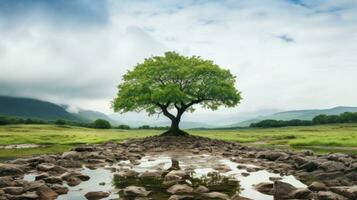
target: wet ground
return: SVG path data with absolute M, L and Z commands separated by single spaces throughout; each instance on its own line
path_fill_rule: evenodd
M 130 185 L 130 183 L 118 183 L 114 181 L 114 176 L 116 172 L 125 169 L 131 169 L 139 173 L 155 170 L 167 170 L 171 165 L 171 158 L 174 158 L 179 161 L 180 167 L 184 170 L 190 169 L 192 172 L 192 178 L 205 178 L 209 173 L 216 172 L 221 176 L 228 177 L 238 183 L 237 192 L 239 192 L 241 196 L 257 200 L 273 200 L 272 196 L 266 195 L 259 192 L 254 189 L 253 185 L 263 182 L 273 182 L 269 179 L 272 177 L 279 177 L 283 181 L 291 184 L 296 187 L 301 188 L 307 187 L 305 185 L 292 176 L 283 176 L 279 174 L 271 173 L 265 170 L 259 170 L 251 172 L 248 172 L 246 168 L 253 169 L 257 168 L 257 166 L 237 163 L 222 157 L 206 155 L 196 155 L 192 156 L 182 155 L 152 155 L 143 157 L 136 166 L 127 161 L 122 161 L 106 167 L 92 170 L 87 168 L 82 168 L 81 173 L 90 176 L 90 179 L 74 187 L 69 187 L 69 191 L 68 194 L 59 196 L 59 200 L 76 200 L 87 199 L 83 196 L 88 192 L 93 191 L 99 191 L 110 192 L 110 196 L 104 199 L 111 199 L 119 197 L 120 186 L 126 185 Z M 163 199 L 167 199 L 166 188 L 154 183 L 151 188 L 152 193 L 162 193 L 160 197 Z M 23 178 L 32 182 L 35 178 L 36 174 L 28 174 Z M 218 166 L 226 166 L 226 170 L 214 170 Z

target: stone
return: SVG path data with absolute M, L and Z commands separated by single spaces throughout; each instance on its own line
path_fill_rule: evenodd
M 230 200 L 251 200 L 251 199 L 244 197 L 243 197 L 238 194 L 236 194 L 232 196 Z
M 314 181 L 316 182 L 312 182 L 308 187 L 308 189 L 312 190 L 313 191 L 325 191 L 327 190 L 327 186 L 323 183 L 319 182 Z
M 145 197 L 149 195 L 150 191 L 148 191 L 143 187 L 131 186 L 129 186 L 123 189 L 123 193 L 125 197 Z
M 92 191 L 94 192 L 89 192 L 84 195 L 88 200 L 97 200 L 105 198 L 109 196 L 110 194 L 108 192 L 96 191 Z
M 3 176 L 5 177 L 0 177 L 0 188 L 5 187 L 11 186 L 15 186 L 15 183 L 12 177 L 8 176 Z
M 342 196 L 337 194 L 330 191 L 319 191 L 317 194 L 317 199 L 320 200 L 348 200 L 348 199 Z
M 188 184 L 183 184 L 181 185 L 178 184 L 174 185 L 167 189 L 167 192 L 173 194 L 191 193 L 193 192 L 193 188 L 187 185 Z
M 170 196 L 168 200 L 193 200 L 195 199 L 194 196 L 188 195 L 173 195 L 171 196 Z
M 219 164 L 215 166 L 214 165 L 213 169 L 223 173 L 230 171 L 231 171 L 230 167 L 226 166 L 228 165 L 221 164 Z
M 70 151 L 68 152 L 64 152 L 61 157 L 64 159 L 75 160 L 79 160 L 81 156 L 79 155 L 81 154 L 75 151 Z
M 66 178 L 66 181 L 68 185 L 72 187 L 80 184 L 81 183 L 81 179 L 77 178 L 79 177 L 73 176 L 69 176 L 71 177 Z
M 179 165 L 179 161 L 173 158 L 171 160 L 171 167 L 167 170 L 169 171 L 176 170 L 180 170 L 181 169 Z
M 14 200 L 38 200 L 39 198 L 39 197 L 36 192 L 28 192 L 24 193 L 15 197 Z
M 331 187 L 330 190 L 335 193 L 346 197 L 352 199 L 357 199 L 357 185 L 353 185 L 355 186 L 343 186 L 335 187 Z
M 228 195 L 218 192 L 212 192 L 208 193 L 204 193 L 203 192 L 202 197 L 210 199 L 224 200 L 228 200 L 230 199 Z
M 0 162 L 0 177 L 3 176 L 12 176 L 23 175 L 24 173 L 24 172 L 18 165 L 10 164 L 1 164 Z
M 80 146 L 73 148 L 73 151 L 80 152 L 91 152 L 95 150 L 95 148 L 91 146 Z
M 15 195 L 19 195 L 23 193 L 24 191 L 25 190 L 21 187 L 6 187 L 2 188 L 3 191 L 8 194 Z
M 343 163 L 334 161 L 327 161 L 322 163 L 321 163 L 319 167 L 321 169 L 325 170 L 327 172 L 341 171 L 345 169 L 346 167 Z
M 257 157 L 260 158 L 264 158 L 271 161 L 274 161 L 281 158 L 287 159 L 285 158 L 289 157 L 288 154 L 287 154 L 283 152 L 272 151 L 268 150 L 270 151 L 266 151 L 259 153 Z
M 62 167 L 67 168 L 80 168 L 82 167 L 82 163 L 78 160 L 70 160 L 63 159 L 56 161 L 56 164 Z
M 38 195 L 40 200 L 53 200 L 57 198 L 58 194 L 52 190 L 52 189 L 45 185 L 43 185 L 36 189 L 37 195 Z
M 50 188 L 58 194 L 67 194 L 69 190 L 68 188 L 59 184 L 55 184 L 50 187 Z
M 312 193 L 309 189 L 305 188 L 299 188 L 293 191 L 288 195 L 286 196 L 296 199 L 314 199 L 312 198 L 313 196 L 313 191 Z
M 167 174 L 166 174 L 164 178 L 163 185 L 168 187 L 176 184 L 182 181 L 184 176 L 186 176 L 186 172 L 181 170 L 174 170 L 172 171 L 171 171 Z
M 159 170 L 156 170 L 152 171 L 146 171 L 141 174 L 140 173 L 140 177 L 145 178 L 157 178 L 155 179 L 161 178 L 161 172 L 157 171 Z
M 306 171 L 307 172 L 311 172 L 315 171 L 318 167 L 318 164 L 316 162 L 310 161 L 298 167 L 298 169 L 302 169 Z
M 57 177 L 51 177 L 53 176 L 42 179 L 47 183 L 54 184 L 62 184 L 62 182 L 63 182 L 61 178 Z
M 255 189 L 260 192 L 264 194 L 271 195 L 275 194 L 274 193 L 274 184 L 269 182 L 263 182 L 261 183 L 260 183 L 254 186 Z
M 194 191 L 196 193 L 205 193 L 209 192 L 209 189 L 206 187 L 201 185 L 197 187 Z

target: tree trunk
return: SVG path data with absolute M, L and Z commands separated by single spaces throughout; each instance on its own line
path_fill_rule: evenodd
M 180 118 L 177 117 L 173 119 L 172 120 L 171 126 L 169 130 L 163 133 L 163 135 L 176 136 L 185 136 L 189 134 L 179 129 Z

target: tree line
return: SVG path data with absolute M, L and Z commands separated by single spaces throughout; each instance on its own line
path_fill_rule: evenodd
M 271 119 L 263 120 L 259 122 L 250 124 L 250 127 L 269 128 L 277 127 L 296 126 L 302 126 L 319 125 L 324 124 L 345 123 L 357 123 L 357 112 L 346 112 L 339 115 L 329 115 L 323 114 L 315 116 L 312 120 L 301 120 L 297 119 L 289 120 L 275 120 Z
M 53 121 L 47 121 L 39 119 L 31 118 L 24 118 L 8 116 L 0 116 L 0 127 L 1 125 L 22 124 L 47 124 L 62 125 L 66 125 L 82 127 L 90 128 L 103 129 L 121 129 L 128 130 L 133 128 L 128 125 L 123 124 L 116 126 L 112 126 L 109 121 L 102 119 L 98 119 L 92 122 L 86 122 L 70 121 L 61 119 Z M 137 128 L 139 129 L 143 129 L 162 130 L 167 130 L 170 128 L 166 126 L 155 126 L 143 125 Z

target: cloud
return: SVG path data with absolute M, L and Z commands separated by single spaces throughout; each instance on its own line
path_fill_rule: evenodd
M 116 87 L 124 73 L 146 57 L 161 54 L 168 50 L 174 50 L 186 55 L 197 55 L 213 60 L 222 67 L 230 69 L 237 77 L 237 88 L 243 92 L 243 102 L 237 109 L 223 109 L 217 112 L 239 112 L 263 109 L 294 109 L 335 106 L 340 105 L 355 105 L 357 97 L 354 79 L 357 73 L 356 63 L 357 41 L 357 6 L 354 0 L 328 1 L 304 1 L 261 1 L 257 0 L 227 1 L 59 1 L 53 4 L 43 0 L 30 4 L 19 1 L 21 5 L 9 5 L 0 20 L 0 94 L 27 96 L 46 99 L 81 107 L 110 112 L 110 102 L 116 92 Z M 199 109 L 197 115 L 204 119 L 208 111 Z

